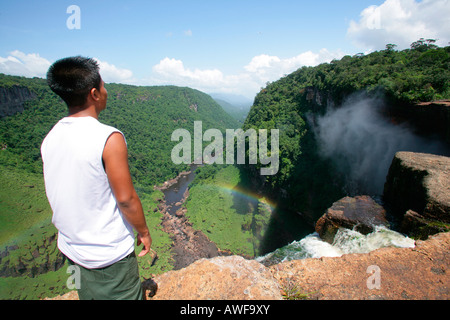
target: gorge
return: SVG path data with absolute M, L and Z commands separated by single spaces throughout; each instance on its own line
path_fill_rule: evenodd
M 426 274 L 440 276 L 439 281 L 447 281 L 448 254 L 444 249 L 448 238 L 439 234 L 448 230 L 448 169 L 446 161 L 430 156 L 420 158 L 419 152 L 449 156 L 448 126 L 450 122 L 448 80 L 450 47 L 413 49 L 399 52 L 385 50 L 362 56 L 347 57 L 314 67 L 305 67 L 266 86 L 257 96 L 243 126 L 243 130 L 279 130 L 279 169 L 276 175 L 260 175 L 263 163 L 252 164 L 248 161 L 241 165 L 210 164 L 192 168 L 187 164 L 176 165 L 171 160 L 171 134 L 178 129 L 187 130 L 192 137 L 194 121 L 201 121 L 205 129 L 217 129 L 225 135 L 226 130 L 240 127 L 207 95 L 192 89 L 173 87 L 142 87 L 114 84 L 107 85 L 110 98 L 108 107 L 102 115 L 102 121 L 122 129 L 128 139 L 130 170 L 154 236 L 154 248 L 158 258 L 140 262 L 144 277 L 160 279 L 169 290 L 176 283 L 172 275 L 188 272 L 193 274 L 211 262 L 221 270 L 233 264 L 254 274 L 249 264 L 260 270 L 284 270 L 279 279 L 288 279 L 290 274 L 303 281 L 317 281 L 321 272 L 333 272 L 325 265 L 353 264 L 382 254 L 388 262 L 396 255 L 421 259 L 430 256 L 436 262 Z M 15 265 L 24 266 L 22 277 L 1 276 L 0 283 L 2 297 L 39 298 L 64 292 L 65 268 L 24 279 L 34 252 L 27 252 L 27 248 L 34 248 L 51 262 L 59 261 L 53 246 L 51 252 L 45 252 L 41 245 L 47 240 L 38 239 L 44 232 L 36 226 L 38 222 L 45 225 L 45 234 L 51 239 L 54 232 L 48 220 L 51 214 L 42 189 L 39 145 L 48 130 L 66 112 L 63 104 L 50 93 L 43 80 L 1 76 L 0 88 L 25 87 L 31 93 L 25 96 L 16 113 L 2 118 L 0 124 L 0 167 L 4 186 L 1 196 L 2 214 L 9 237 L 2 244 L 11 249 L 2 250 L 2 270 L 13 270 Z M 347 218 L 373 212 L 384 212 L 390 231 L 384 226 L 358 228 Z M 319 268 L 314 279 L 299 275 L 309 265 Z M 387 261 L 382 270 L 392 270 L 395 281 L 402 281 Z M 442 292 L 431 297 L 449 296 L 440 284 L 432 288 Z M 420 191 L 411 198 L 409 185 Z M 368 258 L 359 256 L 362 252 L 374 252 Z M 410 198 L 420 199 L 419 204 L 410 204 Z M 49 275 L 57 275 L 57 279 L 41 280 Z M 412 238 L 427 242 L 420 246 Z M 317 223 L 325 214 L 328 218 L 322 223 Z M 409 291 L 403 297 L 418 296 Z M 357 266 L 364 275 L 367 267 Z M 432 253 L 435 247 L 440 249 L 436 256 Z M 327 288 L 326 279 L 322 279 L 322 287 Z M 338 286 L 340 280 L 328 280 Z M 412 155 L 397 151 L 414 151 Z M 315 228 L 322 224 L 323 233 Z M 399 248 L 374 249 L 387 246 Z M 391 297 L 386 291 L 381 297 Z
M 327 135 L 337 140 L 329 141 L 319 139 L 321 148 L 343 148 L 339 150 L 328 150 L 336 162 L 345 161 L 350 173 L 356 175 L 346 178 L 345 190 L 350 190 L 349 185 L 360 185 L 347 194 L 358 195 L 358 190 L 366 191 L 382 204 L 383 187 L 385 183 L 388 170 L 397 151 L 404 150 L 426 151 L 441 154 L 447 152 L 445 144 L 437 139 L 432 143 L 428 140 L 409 131 L 405 126 L 392 124 L 371 108 L 373 101 L 366 98 L 334 110 L 317 121 L 318 130 L 323 130 L 318 134 Z M 374 228 L 373 232 L 362 234 L 348 226 L 332 236 L 328 244 L 322 235 L 318 235 L 308 228 L 308 222 L 303 220 L 304 227 L 297 227 L 296 233 L 288 240 L 277 232 L 269 232 L 261 242 L 271 241 L 274 245 L 269 248 L 259 247 L 254 256 L 260 262 L 271 264 L 310 257 L 339 256 L 343 254 L 369 252 L 386 246 L 407 247 L 414 247 L 414 241 L 403 234 L 390 230 L 388 226 L 398 229 L 390 211 L 390 223 L 386 222 L 385 226 Z M 165 206 L 172 222 L 176 221 L 193 226 L 185 216 L 186 210 L 181 207 L 189 195 L 187 185 L 194 180 L 196 166 L 190 171 L 164 185 Z M 202 258 L 207 258 L 219 255 L 220 251 L 210 241 L 198 241 L 191 235 L 188 242 L 181 245 L 182 239 L 175 240 L 174 249 L 179 251 L 190 246 L 196 248 L 197 258 L 193 259 L 186 258 L 190 254 L 185 250 L 184 259 L 192 262 Z M 236 210 L 247 212 L 249 204 L 249 200 L 238 202 Z M 372 206 L 382 207 L 375 202 L 357 213 L 361 215 Z M 202 240 L 208 232 L 196 230 Z M 299 215 L 294 212 L 284 209 L 287 215 Z M 176 264 L 175 269 L 179 269 L 189 264 Z M 276 215 L 277 208 L 273 208 L 270 216 Z M 364 144 L 375 147 L 363 149 Z M 178 226 L 177 234 L 185 228 Z M 359 158 L 348 159 L 352 156 L 358 156 Z M 344 141 L 340 143 L 335 143 L 340 139 Z M 235 193 L 232 198 L 239 198 Z M 401 230 L 407 234 L 409 230 Z M 340 163 L 340 168 L 345 167 Z

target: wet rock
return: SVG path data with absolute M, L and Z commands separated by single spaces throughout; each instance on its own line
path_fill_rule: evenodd
M 386 213 L 383 207 L 375 202 L 370 196 L 357 196 L 355 197 L 345 197 L 334 203 L 320 219 L 316 222 L 315 229 L 321 238 L 327 242 L 332 243 L 339 228 L 353 229 L 363 234 L 367 234 L 373 231 L 373 227 L 379 225 L 388 226 L 389 224 L 386 219 L 385 214 Z
M 13 115 L 24 110 L 24 103 L 28 101 L 36 98 L 36 94 L 28 89 L 30 88 L 14 85 L 10 87 L 0 87 L 0 118 Z
M 424 218 L 423 216 L 412 210 L 408 210 L 404 216 L 402 222 L 401 226 L 399 231 L 403 233 L 407 234 L 415 239 L 421 240 L 425 240 L 429 235 L 433 235 L 438 233 L 450 231 L 450 225 L 443 223 L 441 223 Z
M 193 228 L 192 225 L 184 215 L 186 211 L 184 209 L 180 209 L 174 217 L 168 213 L 166 211 L 163 216 L 162 225 L 164 231 L 170 234 L 173 242 L 171 250 L 174 258 L 174 269 L 177 270 L 185 267 L 199 259 L 206 258 L 211 258 L 219 255 L 219 251 L 215 244 L 202 232 Z
M 288 284 L 295 285 L 308 299 L 333 300 L 448 300 L 450 296 L 450 274 L 449 270 L 450 258 L 448 251 L 450 244 L 450 233 L 441 233 L 430 237 L 427 241 L 417 241 L 415 248 L 396 248 L 392 247 L 375 250 L 367 254 L 348 254 L 335 258 L 307 259 L 285 262 L 269 267 L 274 276 L 284 287 Z
M 450 143 L 450 100 L 438 100 L 440 101 L 422 102 L 409 107 L 407 112 L 410 122 L 421 131 L 425 133 L 436 133 L 443 137 L 447 143 Z

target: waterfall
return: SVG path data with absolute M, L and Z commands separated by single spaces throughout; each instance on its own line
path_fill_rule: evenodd
M 382 226 L 376 226 L 373 232 L 365 235 L 353 230 L 341 228 L 337 233 L 332 244 L 321 240 L 317 233 L 313 233 L 300 240 L 293 242 L 266 255 L 256 258 L 256 260 L 266 265 L 271 265 L 286 261 L 309 258 L 332 257 L 338 257 L 344 254 L 355 253 L 367 253 L 380 248 L 387 247 L 415 247 L 414 240 L 402 234 Z

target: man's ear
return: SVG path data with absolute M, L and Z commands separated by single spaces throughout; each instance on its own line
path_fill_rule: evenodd
M 94 87 L 94 88 L 91 89 L 89 93 L 90 96 L 94 101 L 98 101 L 100 99 L 99 90 Z

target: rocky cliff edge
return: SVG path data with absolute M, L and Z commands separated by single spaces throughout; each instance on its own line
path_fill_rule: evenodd
M 238 256 L 218 257 L 198 260 L 182 269 L 165 273 L 145 281 L 146 297 L 153 300 L 267 300 L 294 299 L 353 300 L 379 299 L 384 300 L 450 300 L 450 277 L 448 268 L 450 264 L 450 233 L 438 231 L 448 229 L 450 206 L 449 190 L 450 182 L 450 158 L 424 154 L 399 152 L 395 156 L 387 178 L 384 196 L 389 206 L 395 210 L 401 219 L 405 233 L 417 236 L 417 229 L 421 230 L 420 236 L 413 248 L 387 247 L 363 254 L 347 254 L 340 257 L 313 258 L 284 262 L 267 267 L 255 260 L 248 260 Z M 338 227 L 357 228 L 370 233 L 370 226 L 376 224 L 386 225 L 384 208 L 365 195 L 353 198 L 346 197 L 336 202 L 316 224 L 316 230 L 324 238 L 331 238 Z M 53 299 L 78 299 L 77 295 L 75 291 Z
M 165 273 L 147 281 L 146 299 L 157 300 L 249 300 L 309 299 L 332 300 L 361 300 L 374 299 L 397 300 L 420 300 L 424 299 L 445 300 L 450 299 L 450 277 L 449 273 L 450 257 L 448 250 L 450 246 L 450 233 L 440 233 L 422 241 L 417 241 L 415 248 L 382 248 L 366 254 L 350 254 L 332 258 L 312 258 L 285 262 L 267 267 L 254 260 L 248 260 L 239 256 L 219 257 L 199 260 L 185 268 Z M 78 294 L 74 291 L 54 299 L 76 300 Z

